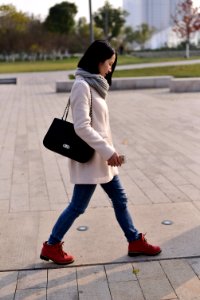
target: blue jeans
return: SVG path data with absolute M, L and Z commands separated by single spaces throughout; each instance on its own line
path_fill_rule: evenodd
M 64 236 L 71 226 L 77 217 L 81 214 L 83 214 L 87 207 L 94 192 L 97 185 L 95 184 L 75 184 L 72 198 L 70 203 L 66 209 L 62 212 L 54 226 L 51 234 L 48 241 L 49 244 L 55 244 L 61 242 Z M 128 242 L 130 242 L 139 238 L 139 234 L 133 223 L 133 222 L 127 207 L 127 197 L 125 192 L 121 184 L 118 176 L 114 176 L 110 182 L 101 185 L 101 186 L 111 200 L 114 208 L 116 218 L 120 226 L 123 231 Z

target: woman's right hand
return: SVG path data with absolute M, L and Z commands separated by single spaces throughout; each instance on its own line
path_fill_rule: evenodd
M 122 159 L 116 152 L 107 160 L 108 164 L 108 165 L 116 167 L 114 166 L 121 166 L 122 162 Z

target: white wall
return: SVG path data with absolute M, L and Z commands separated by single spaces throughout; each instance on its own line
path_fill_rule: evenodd
M 156 30 L 156 32 L 151 39 L 146 45 L 149 48 L 155 49 L 158 48 L 163 47 L 167 45 L 170 47 L 176 46 L 179 44 L 180 40 L 176 34 L 172 31 L 171 27 L 173 23 L 171 16 L 175 13 L 175 10 L 180 0 L 123 0 L 123 8 L 129 12 L 129 16 L 127 18 L 126 24 L 133 27 L 135 31 L 136 27 L 143 23 L 147 23 L 150 27 L 154 27 Z M 193 40 L 197 45 L 198 39 L 200 34 L 196 34 Z M 200 6 L 200 0 L 193 0 L 195 5 L 196 6 Z

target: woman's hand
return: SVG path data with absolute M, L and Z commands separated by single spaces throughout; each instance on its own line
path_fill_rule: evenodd
M 108 163 L 108 165 L 113 166 L 121 166 L 122 162 L 122 157 L 120 156 L 115 152 L 107 161 Z

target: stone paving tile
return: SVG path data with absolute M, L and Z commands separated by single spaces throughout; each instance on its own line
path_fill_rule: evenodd
M 38 216 L 35 212 L 27 214 L 26 212 L 22 212 L 18 213 L 11 213 L 9 214 L 5 213 L 1 213 L 0 228 L 1 235 L 0 252 L 0 265 L 1 265 L 0 269 L 8 270 L 11 269 L 19 269 L 23 267 L 25 269 L 33 267 L 33 264 L 35 260 L 36 248 L 36 244 L 38 236 Z
M 176 202 L 188 202 L 191 200 L 183 192 L 167 179 L 162 175 L 158 174 L 151 180 L 162 190 L 162 191 L 171 201 Z M 148 174 L 149 178 L 150 178 L 153 176 L 150 174 Z
M 178 260 L 176 261 L 165 261 L 161 262 L 161 264 L 168 278 L 176 293 L 180 300 L 181 299 L 194 300 L 194 299 L 199 300 L 200 298 L 200 281 L 199 279 L 191 267 L 186 261 L 182 260 Z
M 133 205 L 146 204 L 151 204 L 151 200 L 149 198 L 144 192 L 133 180 L 126 172 L 123 172 L 122 181 L 123 185 L 126 186 L 126 192 L 129 198 L 129 200 Z
M 147 263 L 138 263 L 134 264 L 134 267 L 138 269 L 137 277 L 146 300 L 153 300 L 158 299 L 162 300 L 167 299 L 177 299 L 177 297 L 170 283 L 159 262 L 149 262 Z
M 194 202 L 193 202 L 195 207 L 200 211 L 200 201 L 199 200 Z
M 57 300 L 68 299 L 78 300 L 79 298 L 78 294 L 77 279 L 77 272 L 76 268 L 62 268 L 64 269 L 48 270 L 48 279 L 47 294 L 47 298 L 48 300 L 52 300 L 57 299 Z
M 118 282 L 111 282 L 109 285 L 110 292 L 112 297 L 111 299 L 120 300 L 131 300 L 129 299 L 136 300 L 145 300 L 143 293 L 138 282 L 136 281 L 122 281 Z
M 47 284 L 47 271 L 45 270 L 34 270 L 28 271 L 28 270 L 26 271 L 20 271 L 18 277 L 17 289 L 19 290 L 30 289 L 37 289 L 46 288 Z
M 9 211 L 9 206 L 10 204 L 8 199 L 4 200 L 0 200 L 0 212 L 3 212 L 4 213 Z
M 20 212 L 25 211 L 29 211 L 30 208 L 29 203 L 29 187 L 28 182 L 24 183 L 20 183 L 16 184 L 14 183 L 12 184 L 10 200 L 10 211 L 13 212 L 19 211 Z
M 88 267 L 80 267 L 78 270 L 77 277 L 77 281 L 79 293 L 79 298 L 80 300 L 93 299 L 100 299 L 111 300 L 111 297 L 109 289 L 106 275 L 103 266 L 90 266 Z
M 142 292 L 136 276 L 133 272 L 133 266 L 130 264 L 116 264 L 114 265 L 105 265 L 105 269 L 107 277 L 109 287 L 112 298 L 113 299 L 125 299 L 144 300 L 143 294 Z
M 192 200 L 193 201 L 200 201 L 200 189 L 196 188 L 194 185 L 190 184 L 185 184 L 187 185 L 179 185 L 178 187 L 184 194 L 188 196 L 188 198 Z
M 152 203 L 165 203 L 170 202 L 170 199 L 150 180 L 142 171 L 138 170 L 133 170 L 130 174 L 130 176 L 132 179 L 140 188 L 150 199 Z
M 14 298 L 15 293 L 17 286 L 17 284 L 18 272 L 16 271 L 12 272 L 1 272 L 0 275 L 0 299 L 3 300 L 13 300 Z
M 46 294 L 46 289 L 27 289 L 25 290 L 17 290 L 15 296 L 14 300 L 25 300 L 23 299 L 30 300 L 45 300 L 47 299 Z
M 200 280 L 200 258 L 192 258 L 188 260 L 188 262 L 192 268 L 194 272 L 198 277 Z
M 11 188 L 12 184 L 11 186 L 11 180 L 1 180 L 0 183 L 0 200 L 8 199 L 10 198 Z
M 116 282 L 122 282 L 122 281 L 126 282 L 131 281 L 135 281 L 137 280 L 136 276 L 133 271 L 134 269 L 132 265 L 130 264 L 107 264 L 109 265 L 105 265 L 105 271 L 107 275 L 107 278 L 109 283 Z

